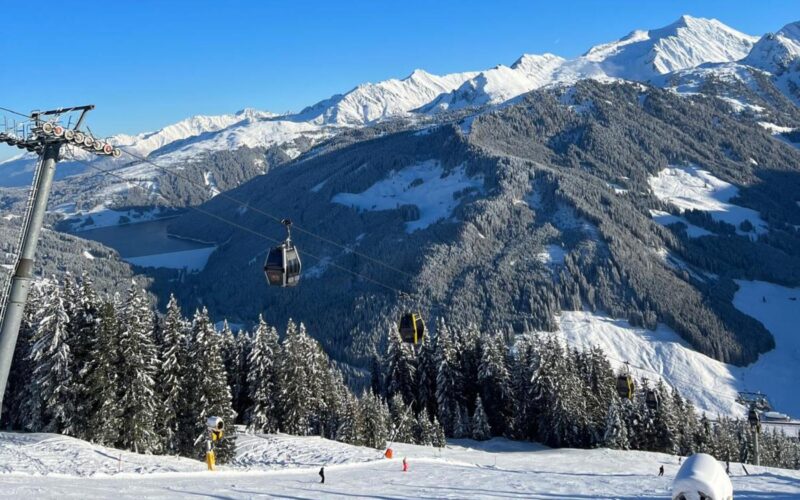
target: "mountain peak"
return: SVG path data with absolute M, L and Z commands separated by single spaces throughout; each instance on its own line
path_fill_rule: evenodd
M 775 74 L 780 73 L 784 70 L 794 61 L 800 58 L 800 22 L 795 22 L 786 25 L 776 33 L 769 33 L 763 36 L 754 46 L 748 55 L 743 59 L 743 63 Z

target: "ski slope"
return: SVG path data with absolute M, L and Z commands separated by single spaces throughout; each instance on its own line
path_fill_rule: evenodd
M 767 394 L 775 409 L 797 418 L 800 414 L 800 400 L 791 381 L 800 380 L 800 338 L 795 325 L 800 315 L 800 288 L 789 288 L 765 282 L 737 280 L 738 289 L 732 304 L 742 312 L 760 321 L 775 337 L 776 349 L 761 355 L 757 361 L 745 367 L 739 367 L 718 361 L 694 350 L 675 331 L 660 323 L 655 332 L 632 326 L 626 321 L 591 312 L 563 312 L 558 318 L 559 327 L 558 334 L 568 345 L 585 349 L 595 345 L 601 347 L 615 368 L 621 368 L 625 360 L 631 364 L 631 371 L 639 378 L 647 378 L 653 382 L 661 378 L 670 386 L 676 388 L 696 406 L 699 411 L 706 411 L 711 418 L 717 415 L 746 416 L 744 407 L 735 402 L 738 391 L 759 392 Z
M 679 468 L 676 457 L 657 453 L 609 450 L 550 449 L 540 445 L 497 439 L 481 443 L 468 440 L 455 440 L 443 449 L 401 444 L 394 444 L 395 460 L 384 459 L 380 450 L 351 446 L 315 437 L 239 435 L 239 458 L 251 460 L 247 466 L 231 465 L 214 472 L 203 471 L 204 463 L 184 458 L 137 455 L 96 446 L 75 439 L 46 434 L 0 434 L 0 498 L 265 498 L 304 499 L 329 498 L 429 499 L 440 498 L 564 499 L 611 498 L 637 499 L 668 498 L 673 477 Z M 749 466 L 750 476 L 744 476 L 740 464 L 731 464 L 734 494 L 737 499 L 786 499 L 800 497 L 800 472 Z M 325 465 L 326 484 L 319 484 L 318 470 Z M 409 472 L 401 471 L 401 458 L 408 457 Z M 665 467 L 665 477 L 656 476 L 660 464 Z M 122 456 L 122 472 L 115 472 Z

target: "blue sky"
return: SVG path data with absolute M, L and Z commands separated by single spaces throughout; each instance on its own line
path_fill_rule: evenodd
M 109 1 L 4 2 L 0 38 L 0 105 L 24 111 L 93 102 L 98 108 L 90 115 L 89 124 L 98 134 L 130 133 L 152 130 L 194 114 L 225 114 L 248 106 L 275 112 L 294 111 L 336 93 L 347 91 L 358 83 L 408 75 L 416 67 L 435 73 L 484 69 L 500 63 L 510 64 L 522 54 L 552 52 L 565 57 L 577 56 L 594 44 L 618 39 L 636 28 L 656 28 L 671 23 L 682 14 L 716 18 L 743 32 L 761 35 L 800 18 L 800 3 L 793 1 L 565 1 L 551 2 L 488 0 L 319 1 Z M 12 152 L 5 147 L 0 158 Z

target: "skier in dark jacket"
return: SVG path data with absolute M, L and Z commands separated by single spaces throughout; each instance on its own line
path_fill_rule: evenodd
M 659 469 L 659 473 L 658 476 L 663 476 L 664 474 L 664 468 L 662 464 Z
M 324 467 L 321 467 L 320 472 L 319 470 L 319 475 L 321 478 L 321 479 L 320 483 L 324 484 L 325 482 L 325 476 Z

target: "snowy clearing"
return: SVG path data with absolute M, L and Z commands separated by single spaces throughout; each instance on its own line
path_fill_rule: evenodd
M 748 220 L 753 224 L 756 233 L 766 233 L 767 225 L 755 210 L 741 207 L 727 202 L 738 194 L 738 187 L 714 177 L 711 173 L 693 166 L 689 167 L 672 167 L 664 169 L 656 176 L 650 177 L 649 183 L 656 197 L 672 204 L 682 210 L 698 209 L 707 212 L 716 220 L 725 222 L 736 226 L 738 234 L 749 234 L 740 230 L 739 226 L 743 221 Z
M 392 171 L 388 177 L 374 184 L 362 193 L 339 193 L 333 196 L 332 202 L 367 211 L 398 209 L 401 205 L 416 205 L 419 210 L 419 218 L 406 223 L 406 232 L 410 233 L 419 229 L 423 229 L 438 221 L 449 217 L 460 201 L 455 197 L 456 193 L 471 188 L 479 188 L 483 186 L 483 178 L 471 178 L 467 176 L 463 165 L 452 170 L 446 176 L 440 163 L 434 159 L 407 167 L 399 171 Z
M 203 471 L 204 463 L 184 458 L 139 455 L 100 447 L 74 439 L 45 434 L 0 434 L 0 462 L 6 466 L 0 474 L 0 498 L 192 498 L 196 497 L 231 498 L 271 497 L 288 499 L 345 498 L 413 499 L 454 498 L 522 498 L 560 500 L 583 498 L 612 498 L 641 499 L 669 497 L 671 482 L 679 467 L 676 457 L 657 453 L 609 450 L 550 449 L 537 444 L 494 439 L 486 442 L 454 440 L 444 449 L 394 443 L 395 460 L 382 459 L 381 450 L 350 446 L 314 437 L 295 437 L 279 435 L 239 436 L 239 454 L 253 457 L 253 467 L 226 466 L 214 472 Z M 750 476 L 743 475 L 740 464 L 731 463 L 733 489 L 736 499 L 786 499 L 800 496 L 800 472 L 749 466 Z M 319 467 L 326 466 L 326 484 L 319 484 Z M 408 457 L 409 472 L 402 472 L 401 457 Z M 665 467 L 665 477 L 656 476 L 660 465 Z
M 744 417 L 744 407 L 735 402 L 737 391 L 760 391 L 766 394 L 777 410 L 795 417 L 800 416 L 800 400 L 796 396 L 795 388 L 786 381 L 800 379 L 800 339 L 794 326 L 800 315 L 800 288 L 792 289 L 769 283 L 736 280 L 740 288 L 732 301 L 736 308 L 762 322 L 775 338 L 776 349 L 760 356 L 758 361 L 746 367 L 738 367 L 720 362 L 695 351 L 670 328 L 660 324 L 655 331 L 634 327 L 626 321 L 588 312 L 563 312 L 559 318 L 559 334 L 569 345 L 584 348 L 596 345 L 604 350 L 615 367 L 621 367 L 624 361 L 628 361 L 637 377 L 646 377 L 652 381 L 660 374 L 669 385 L 677 388 L 702 411 L 707 411 L 711 417 L 720 414 Z
M 687 228 L 686 230 L 689 237 L 693 238 L 710 235 L 714 234 L 705 229 L 690 223 L 682 217 L 673 215 L 663 211 L 655 210 L 650 211 L 652 219 L 657 223 L 664 226 L 668 226 L 672 224 L 680 223 L 684 224 Z
M 201 271 L 206 265 L 211 254 L 216 250 L 216 246 L 207 247 L 189 250 L 123 258 L 123 259 L 131 264 L 142 267 L 146 267 L 178 269 L 185 269 L 189 271 Z

